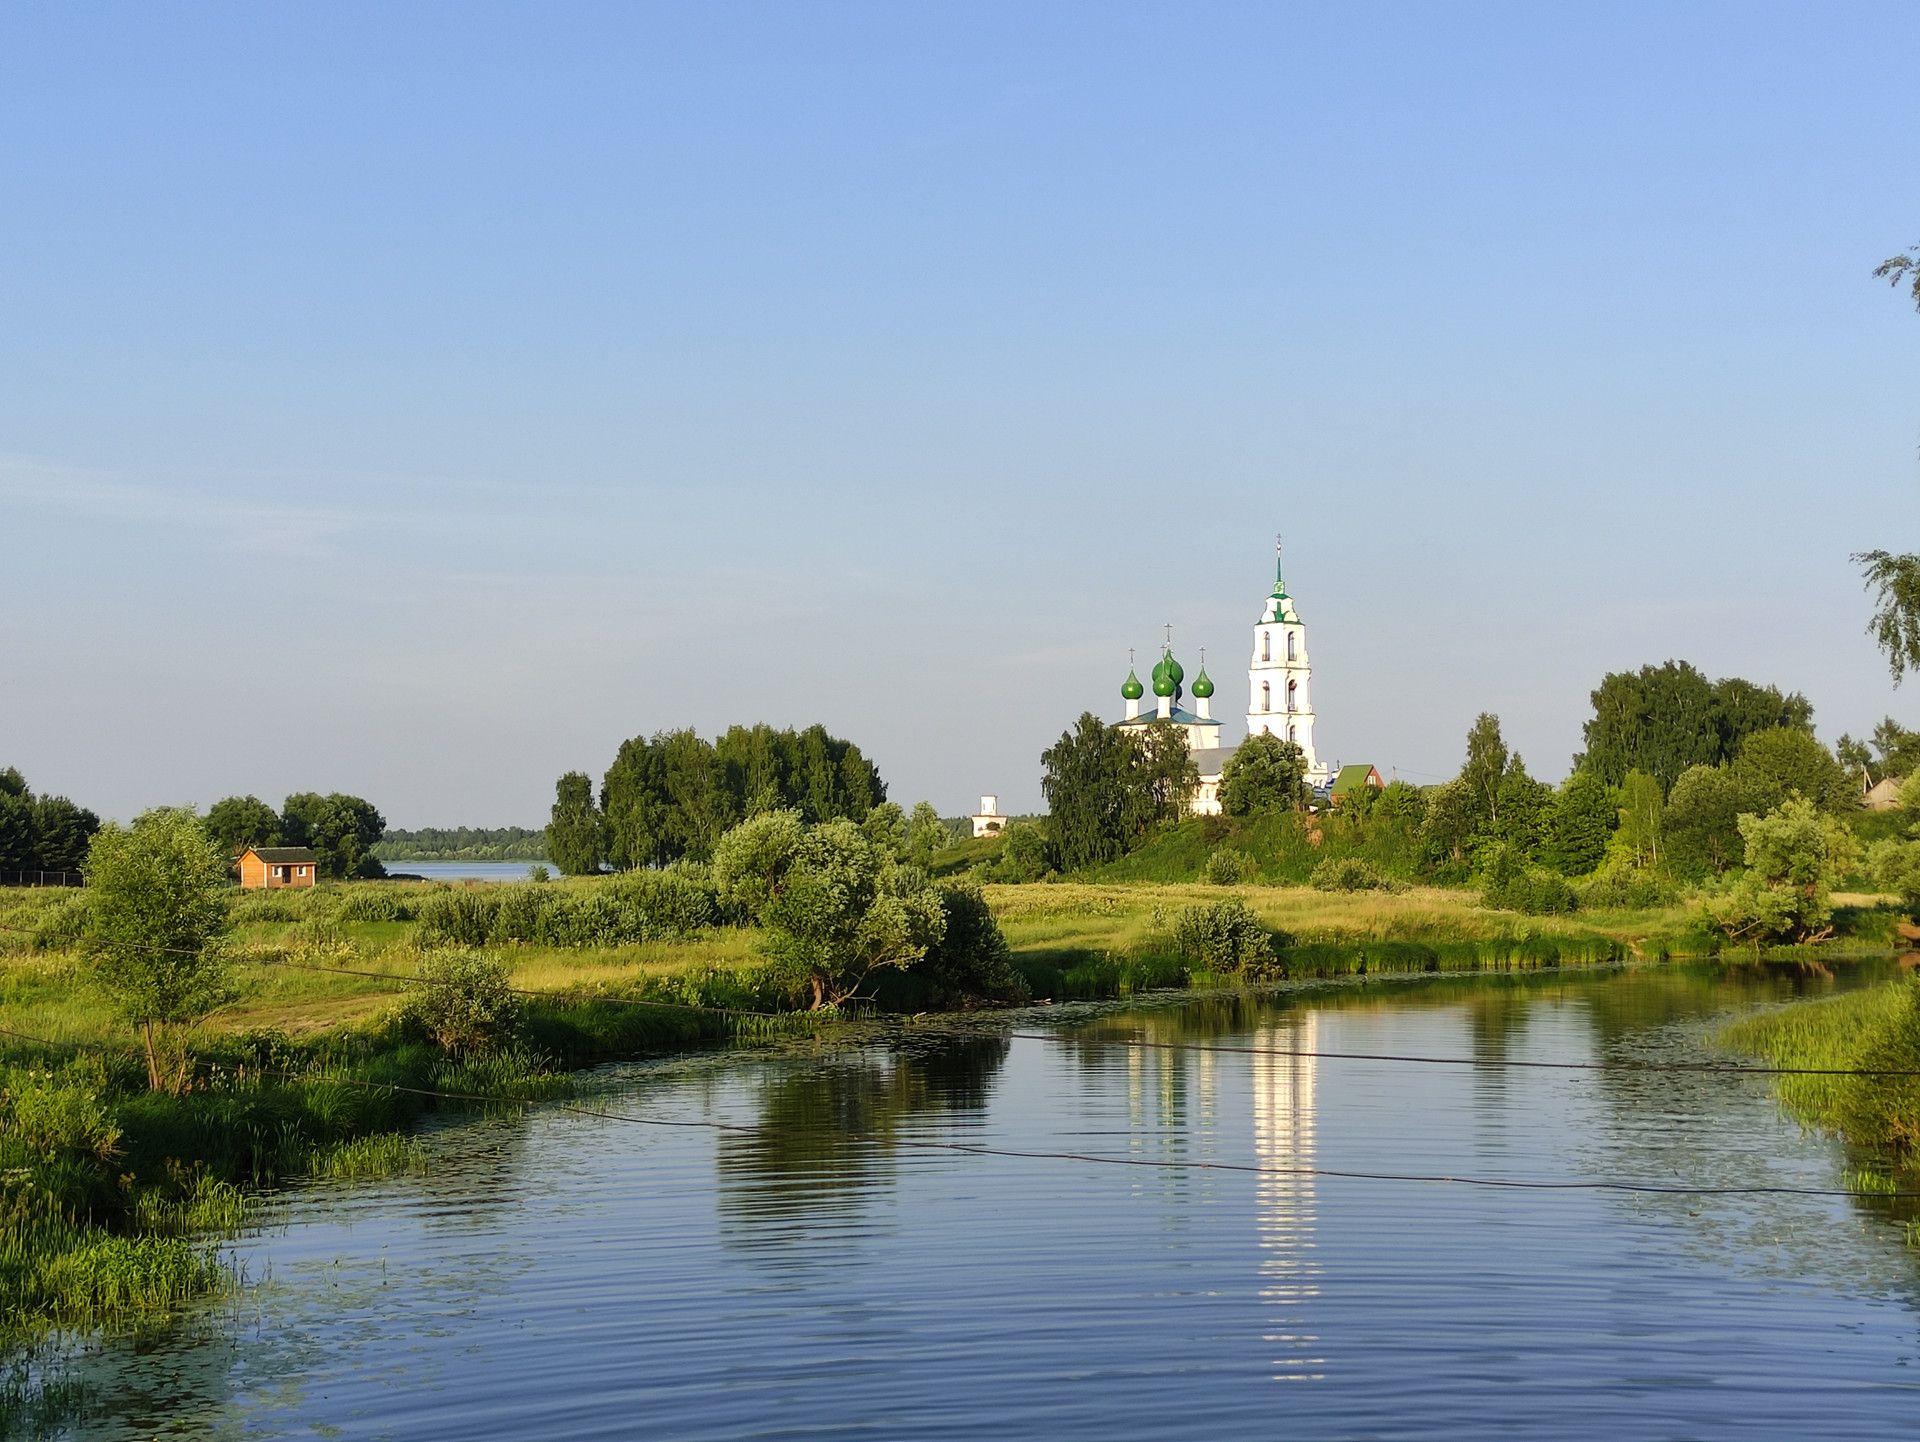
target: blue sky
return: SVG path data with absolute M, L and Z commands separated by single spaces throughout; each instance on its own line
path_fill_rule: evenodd
M 1919 236 L 1910 59 L 1884 9 L 1836 6 L 330 6 L 7 7 L 0 27 L 0 764 L 120 817 L 154 804 L 337 788 L 369 796 L 399 825 L 542 823 L 561 770 L 603 771 L 621 738 L 672 726 L 823 722 L 873 755 L 899 801 L 1037 807 L 1040 751 L 1086 708 L 1118 716 L 1128 648 L 1150 649 L 1168 621 L 1190 674 L 1204 645 L 1222 709 L 1235 714 L 1277 530 L 1312 643 L 1322 752 L 1428 781 L 1455 771 L 1473 715 L 1494 710 L 1537 775 L 1564 775 L 1600 675 L 1674 657 L 1807 693 L 1824 738 L 1920 713 L 1872 651 L 1852 550 L 1920 546 L 1920 316 L 1867 272 Z

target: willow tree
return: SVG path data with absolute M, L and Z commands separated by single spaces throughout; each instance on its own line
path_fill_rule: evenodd
M 1894 682 L 1897 686 L 1909 671 L 1920 671 L 1920 555 L 1875 549 L 1853 554 L 1851 560 L 1862 566 L 1866 589 L 1875 594 L 1875 609 L 1867 629 L 1887 657 Z M 1916 306 L 1920 310 L 1920 245 L 1887 259 L 1872 271 L 1875 278 L 1884 279 L 1896 289 L 1905 281 Z

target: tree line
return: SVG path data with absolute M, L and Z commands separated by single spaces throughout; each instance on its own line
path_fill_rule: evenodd
M 0 872 L 80 871 L 91 839 L 101 826 L 98 815 L 63 796 L 36 796 L 18 769 L 10 767 L 0 771 Z
M 308 848 L 315 853 L 317 874 L 324 879 L 379 879 L 387 874 L 373 850 L 386 832 L 386 822 L 376 807 L 365 799 L 336 792 L 325 795 L 311 792 L 287 796 L 279 812 L 255 796 L 227 797 L 212 805 L 202 823 L 210 840 L 230 862 L 248 847 L 290 846 Z
M 382 862 L 428 861 L 546 861 L 545 830 L 519 827 L 492 828 L 457 828 L 387 829 L 369 851 Z
M 1572 773 L 1557 786 L 1536 779 L 1503 739 L 1498 717 L 1483 713 L 1469 729 L 1461 771 L 1450 781 L 1422 788 L 1400 780 L 1343 797 L 1338 820 L 1345 827 L 1398 833 L 1418 878 L 1456 885 L 1478 877 L 1496 900 L 1527 910 L 1565 909 L 1575 903 L 1568 881 L 1605 875 L 1671 882 L 1705 882 L 1744 865 L 1749 843 L 1740 818 L 1767 815 L 1797 797 L 1822 816 L 1839 817 L 1857 806 L 1863 779 L 1855 744 L 1843 736 L 1837 756 L 1813 736 L 1813 707 L 1803 695 L 1733 677 L 1711 680 L 1688 662 L 1670 661 L 1604 677 L 1590 697 L 1592 709 Z M 1180 770 L 1186 752 L 1177 727 L 1121 728 L 1088 714 L 1042 755 L 1049 812 L 1042 825 L 1012 830 L 1007 851 L 1021 851 L 1029 873 L 1082 871 L 1116 860 L 1183 816 L 1195 777 Z M 1226 817 L 1248 819 L 1313 806 L 1300 748 L 1263 733 L 1243 742 L 1223 767 L 1219 798 Z M 1920 737 L 1888 722 L 1876 731 L 1874 756 L 1886 767 L 1920 757 Z
M 799 731 L 762 725 L 732 727 L 712 743 L 687 728 L 624 741 L 596 791 L 590 775 L 570 771 L 558 780 L 551 820 L 544 833 L 547 858 L 567 875 L 663 866 L 684 858 L 708 861 L 722 835 L 753 815 L 792 810 L 809 826 L 842 819 L 860 825 L 886 801 L 886 785 L 856 744 L 829 735 L 819 724 Z

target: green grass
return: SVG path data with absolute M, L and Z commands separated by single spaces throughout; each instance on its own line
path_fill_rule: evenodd
M 426 1169 L 425 1151 L 418 1139 L 396 1132 L 381 1132 L 342 1141 L 314 1152 L 309 1175 L 326 1180 L 365 1180 L 400 1174 L 422 1175 Z
M 1722 1046 L 1760 1057 L 1774 1066 L 1834 1070 L 1920 1070 L 1920 982 L 1908 981 L 1794 1005 L 1741 1020 L 1724 1029 L 1717 1038 Z M 1776 1079 L 1776 1091 L 1784 1105 L 1806 1125 L 1835 1133 L 1855 1145 L 1910 1167 L 1920 1153 L 1920 1077 L 1789 1076 Z
M 964 876 L 977 865 L 990 865 L 999 860 L 1004 851 L 1004 839 L 998 835 L 962 840 L 934 854 L 927 868 L 928 874 L 936 879 Z

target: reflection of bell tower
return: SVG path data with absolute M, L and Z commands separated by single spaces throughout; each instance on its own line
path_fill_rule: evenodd
M 1308 1302 L 1320 1295 L 1320 1269 L 1314 1258 L 1317 1206 L 1314 1177 L 1274 1171 L 1260 1174 L 1256 1196 L 1256 1224 L 1262 1256 L 1260 1293 L 1270 1328 L 1266 1338 L 1287 1349 L 1273 1360 L 1276 1381 L 1320 1380 L 1326 1360 L 1317 1354 L 1318 1335 L 1304 1330 Z M 1315 1159 L 1315 1057 L 1277 1056 L 1256 1050 L 1252 1064 L 1255 1151 L 1260 1165 L 1277 1169 L 1312 1167 Z M 1256 1034 L 1255 1047 L 1313 1052 L 1317 1050 L 1317 1017 L 1310 1011 L 1294 1027 L 1265 1029 Z

